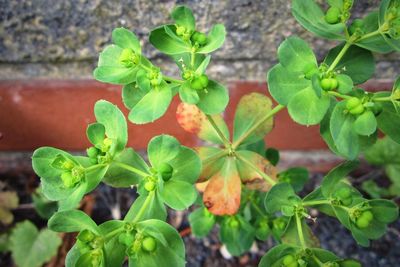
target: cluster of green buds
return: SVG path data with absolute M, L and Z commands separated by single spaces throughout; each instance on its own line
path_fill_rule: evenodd
M 165 182 L 170 180 L 172 176 L 173 172 L 173 167 L 169 164 L 165 162 L 160 164 L 157 170 L 159 174 L 160 174 L 162 178 Z
M 113 143 L 112 139 L 108 138 L 105 138 L 101 143 L 87 149 L 87 154 L 92 164 L 102 164 L 109 163 L 112 159 L 110 151 L 111 147 Z
M 364 210 L 359 213 L 358 216 L 355 221 L 358 228 L 363 229 L 368 227 L 371 223 L 374 217 L 373 213 L 369 210 Z
M 82 230 L 77 237 L 77 241 L 78 239 L 77 245 L 81 254 L 83 255 L 84 259 L 86 266 L 100 266 L 103 259 L 102 250 L 104 243 L 104 239 L 101 237 L 96 235 L 89 230 Z
M 351 189 L 347 187 L 342 187 L 334 193 L 334 197 L 338 200 L 339 200 L 341 205 L 347 206 L 351 205 L 353 201 L 352 192 L 351 194 Z
M 194 76 L 192 79 L 190 84 L 191 88 L 195 89 L 196 90 L 201 90 L 205 89 L 208 85 L 209 81 L 208 76 L 204 74 L 203 74 L 199 76 Z
M 240 226 L 240 222 L 235 216 L 231 216 L 233 217 L 230 217 L 228 223 L 230 227 L 234 229 L 238 229 Z
M 126 225 L 129 227 L 125 227 L 126 232 L 120 234 L 118 238 L 118 241 L 122 244 L 123 244 L 127 247 L 126 252 L 127 256 L 132 256 L 136 255 L 139 251 L 150 252 L 148 253 L 155 251 L 157 247 L 157 243 L 155 239 L 154 238 L 150 236 L 146 236 L 141 233 L 137 232 L 138 233 L 134 233 L 134 228 L 132 225 L 128 224 Z
M 57 169 L 62 171 L 61 175 L 61 179 L 65 188 L 72 188 L 74 187 L 81 182 L 81 181 L 85 176 L 85 172 L 84 168 L 70 159 L 60 154 L 56 156 L 56 157 L 52 163 L 52 166 Z
M 271 229 L 269 225 L 269 222 L 267 218 L 262 218 L 257 224 L 256 232 L 256 236 L 260 239 L 262 240 L 266 240 L 271 232 Z
M 343 0 L 334 1 L 330 2 L 332 4 L 331 5 L 328 9 L 325 15 L 325 21 L 330 24 L 336 24 L 340 22 L 344 22 L 348 20 L 350 17 L 350 10 L 353 4 L 353 0 L 347 0 L 341 1 Z
M 154 87 L 155 87 L 161 84 L 162 80 L 163 80 L 163 76 L 159 68 L 155 67 L 153 67 L 152 70 L 147 73 L 147 77 L 150 81 L 150 84 Z
M 189 41 L 190 40 L 193 46 L 197 48 L 201 47 L 207 44 L 208 39 L 206 35 L 206 34 L 203 33 L 198 31 L 193 31 L 183 26 L 179 25 L 175 25 L 176 27 L 176 34 L 180 37 L 185 41 Z
M 389 34 L 391 38 L 395 39 L 399 39 L 400 37 L 400 5 L 398 1 L 392 1 L 391 5 L 387 11 L 385 15 L 385 21 L 387 24 L 389 28 Z
M 339 83 L 337 79 L 332 75 L 322 78 L 320 84 L 322 89 L 326 91 L 332 91 L 337 89 L 339 85 Z
M 136 66 L 140 63 L 140 55 L 137 55 L 132 49 L 128 48 L 124 48 L 121 53 L 119 57 L 119 62 L 124 66 L 127 68 L 130 68 Z

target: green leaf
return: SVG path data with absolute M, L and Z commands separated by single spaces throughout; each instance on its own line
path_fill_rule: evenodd
M 278 49 L 278 56 L 280 64 L 290 72 L 305 72 L 312 67 L 317 68 L 317 63 L 316 59 L 312 50 L 304 40 L 296 36 L 291 36 L 281 43 Z
M 99 184 L 102 180 L 108 170 L 108 165 L 100 167 L 99 167 L 85 172 L 85 178 L 86 186 L 85 193 L 88 193 L 95 189 Z
M 47 220 L 57 211 L 58 207 L 58 206 L 57 202 L 48 200 L 44 195 L 40 187 L 36 189 L 36 190 L 32 195 L 32 201 L 34 205 L 36 211 L 39 215 L 42 218 Z
M 344 40 L 343 32 L 345 28 L 345 24 L 341 23 L 333 24 L 329 24 L 325 21 L 324 16 L 325 14 L 314 0 L 292 0 L 292 14 L 301 25 L 309 31 L 319 36 L 329 39 Z
M 383 110 L 377 117 L 378 128 L 396 142 L 400 144 L 400 113 L 396 109 L 392 103 L 388 102 L 382 102 Z
M 128 109 L 132 109 L 148 92 L 143 90 L 135 83 L 132 83 L 125 85 L 122 90 L 122 99 L 124 104 Z
M 85 213 L 79 210 L 67 210 L 65 211 L 61 211 L 56 213 L 50 218 L 48 222 L 48 226 L 52 231 L 59 232 L 79 232 L 86 229 L 92 231 L 93 233 L 100 234 L 99 229 L 95 222 Z
M 150 197 L 151 199 L 147 209 L 145 211 L 140 219 L 142 222 L 142 220 L 153 219 L 165 220 L 167 216 L 167 213 L 164 204 L 160 195 L 156 192 L 155 193 L 151 193 L 148 195 L 141 195 L 134 201 L 124 219 L 124 221 L 130 221 L 134 220 L 140 209 L 141 209 L 145 202 L 147 197 Z
M 167 163 L 175 158 L 178 154 L 180 152 L 181 146 L 177 139 L 169 135 L 160 135 L 151 139 L 148 145 L 148 157 L 150 162 L 152 166 L 156 168 L 162 163 Z
M 98 63 L 98 67 L 95 69 L 93 74 L 96 80 L 103 82 L 115 84 L 120 84 L 125 85 L 134 82 L 136 79 L 136 73 L 139 69 L 135 66 L 129 67 L 122 65 L 119 59 L 122 52 L 124 48 L 114 45 L 108 45 L 100 54 Z
M 211 29 L 209 33 L 208 34 L 207 40 L 207 44 L 196 51 L 196 53 L 205 54 L 211 53 L 212 52 L 216 50 L 222 46 L 225 40 L 226 32 L 225 28 L 223 24 L 215 24 Z
M 278 165 L 280 159 L 280 155 L 279 150 L 269 147 L 271 148 L 266 149 L 265 152 L 265 157 L 273 166 L 277 166 L 277 163 Z
M 193 184 L 197 181 L 202 168 L 202 163 L 199 157 L 196 152 L 191 149 L 184 146 L 181 146 L 180 150 L 176 157 L 168 162 L 173 168 L 172 179 L 176 181 L 181 181 Z
M 150 83 L 150 79 L 147 77 L 148 73 L 146 70 L 142 69 L 141 69 L 137 72 L 136 79 L 136 83 L 138 87 L 139 87 L 142 92 L 144 92 L 148 93 L 151 89 L 152 88 Z
M 221 241 L 225 244 L 228 250 L 232 255 L 237 256 L 241 255 L 249 250 L 254 241 L 255 235 L 255 230 L 250 223 L 245 220 L 244 218 L 239 215 L 232 217 L 226 217 L 221 225 L 220 232 L 220 237 Z M 238 228 L 230 226 L 232 225 L 231 220 L 237 220 L 238 224 Z
M 347 94 L 351 92 L 353 88 L 354 85 L 352 79 L 348 76 L 344 74 L 340 74 L 336 76 L 336 78 L 338 82 L 338 92 L 342 94 Z
M 355 119 L 354 115 L 346 112 L 346 103 L 343 101 L 336 105 L 332 113 L 330 121 L 330 131 L 335 145 L 339 153 L 349 159 L 355 159 L 358 155 L 360 149 L 359 140 L 358 136 L 354 129 L 354 125 Z
M 65 198 L 59 200 L 59 211 L 61 211 L 78 208 L 77 207 L 85 194 L 87 185 L 86 183 L 82 183 L 75 187 L 74 186 L 74 191 Z M 45 189 L 44 192 L 46 192 Z
M 302 246 L 302 244 L 299 238 L 299 234 L 295 216 L 294 216 L 290 218 L 288 225 L 286 228 L 285 232 L 282 237 L 282 242 L 290 245 L 297 246 Z M 315 235 L 314 235 L 304 219 L 299 219 L 301 220 L 300 224 L 301 224 L 302 231 L 307 248 L 308 247 L 319 247 L 319 241 Z
M 374 219 L 378 220 L 378 221 L 386 224 L 394 222 L 399 216 L 399 207 L 393 201 L 381 199 L 373 199 L 375 200 L 370 200 L 366 202 L 371 206 L 371 210 L 374 215 Z
M 354 128 L 357 134 L 365 136 L 369 136 L 375 132 L 377 128 L 377 121 L 373 112 L 368 110 L 356 118 L 354 125 Z
M 234 120 L 233 141 L 237 141 L 240 137 L 259 122 L 267 113 L 271 111 L 272 107 L 272 101 L 266 96 L 262 94 L 258 93 L 252 93 L 246 95 L 241 98 L 237 107 Z M 270 118 L 262 124 L 246 138 L 240 144 L 247 144 L 254 143 L 264 138 L 266 134 L 272 130 L 273 126 L 273 118 Z
M 170 207 L 176 210 L 182 210 L 186 209 L 194 203 L 197 197 L 197 192 L 194 185 L 178 180 L 176 180 L 172 179 L 165 183 L 164 187 L 160 193 L 165 203 Z
M 155 232 L 148 232 L 149 235 L 156 239 L 157 244 L 156 246 L 156 250 L 151 253 L 146 252 L 142 250 L 138 252 L 136 257 L 129 257 L 129 266 L 142 267 L 161 267 L 165 266 L 184 267 L 185 265 L 185 249 L 184 244 L 181 238 L 175 228 L 166 223 L 162 221 L 156 220 L 148 220 L 138 223 L 137 226 L 138 230 L 146 234 L 148 228 L 154 229 L 158 230 L 156 235 Z M 166 241 L 166 244 L 157 238 L 159 236 L 163 236 Z
M 138 124 L 143 124 L 147 123 L 152 122 L 164 115 L 169 106 L 172 99 L 172 95 L 171 88 L 163 81 L 158 89 L 153 89 L 142 98 L 131 110 L 128 117 L 131 122 Z
M 200 75 L 204 74 L 206 69 L 210 62 L 211 58 L 211 56 L 209 55 L 205 57 L 203 61 L 201 61 L 201 62 L 196 69 L 195 74 Z
M 123 114 L 117 106 L 105 100 L 100 100 L 95 103 L 94 111 L 97 122 L 101 123 L 105 128 L 105 132 L 108 138 L 112 139 L 113 143 L 116 142 L 112 146 L 113 151 L 111 152 L 117 153 L 121 151 L 125 148 L 128 139 L 127 126 L 126 120 Z
M 190 104 L 196 104 L 198 103 L 200 99 L 198 94 L 196 90 L 192 89 L 189 82 L 186 82 L 179 87 L 179 94 L 181 101 Z
M 110 167 L 104 177 L 103 182 L 111 186 L 116 187 L 129 187 L 138 183 L 143 178 L 139 175 L 128 170 L 121 168 L 117 164 L 111 163 Z M 131 148 L 127 148 L 120 153 L 114 158 L 113 162 L 118 162 L 126 164 L 142 171 L 148 174 L 148 167 L 147 165 L 140 155 Z
M 386 21 L 386 14 L 389 9 L 392 5 L 392 3 L 395 4 L 399 4 L 394 2 L 396 2 L 396 0 L 383 0 L 380 5 L 379 10 L 379 26 L 382 26 Z M 388 34 L 382 34 L 383 37 L 388 45 L 392 47 L 394 50 L 399 51 L 400 51 L 400 40 L 398 39 L 391 38 Z M 393 25 L 392 27 L 397 27 Z
M 191 46 L 187 43 L 186 43 L 177 36 L 175 34 L 177 28 L 173 25 L 166 25 L 157 28 L 151 31 L 149 39 L 151 44 L 156 48 L 162 52 L 169 55 L 180 54 L 191 51 Z M 167 33 L 168 29 L 171 33 L 172 31 L 173 36 Z
M 133 50 L 136 54 L 140 55 L 141 53 L 140 41 L 139 40 L 134 33 L 127 29 L 123 28 L 117 28 L 113 30 L 112 35 L 112 39 L 113 43 L 120 47 L 125 48 L 129 48 Z
M 288 104 L 288 111 L 292 119 L 298 123 L 304 125 L 314 125 L 320 123 L 323 118 L 328 110 L 330 105 L 330 96 L 325 94 L 320 97 L 319 99 L 315 92 L 311 87 L 307 87 L 307 88 L 300 91 L 293 96 L 290 100 Z
M 262 258 L 258 266 L 259 267 L 263 267 L 280 266 L 284 263 L 282 263 L 282 259 L 287 255 L 292 254 L 290 255 L 296 254 L 299 249 L 301 248 L 297 248 L 293 246 L 286 244 L 281 244 L 276 246 L 269 250 L 268 251 Z
M 374 58 L 371 52 L 365 49 L 355 46 L 351 46 L 349 48 L 334 69 L 339 71 L 343 74 L 349 75 L 355 84 L 359 84 L 363 83 L 372 77 L 374 73 L 375 69 L 375 63 Z M 339 53 L 345 45 L 341 44 L 330 50 L 327 56 L 324 61 L 326 64 L 331 65 Z
M 93 123 L 89 125 L 88 126 L 86 132 L 88 140 L 94 145 L 101 144 L 103 141 L 105 137 L 105 128 L 103 124 L 99 123 Z
M 323 179 L 321 187 L 323 196 L 327 198 L 331 197 L 331 195 L 337 190 L 336 185 L 346 177 L 350 172 L 354 170 L 358 167 L 359 163 L 358 161 L 347 161 L 339 165 L 329 172 Z
M 289 183 L 283 182 L 284 183 L 279 183 L 273 186 L 270 191 L 268 191 L 264 201 L 265 207 L 268 213 L 274 213 L 280 211 L 284 207 L 292 207 L 297 203 L 301 200 L 300 199 L 295 193 L 292 187 Z
M 311 81 L 306 79 L 301 75 L 297 73 L 290 72 L 286 69 L 280 64 L 278 64 L 268 71 L 267 75 L 268 89 L 272 96 L 278 103 L 283 105 L 287 105 L 292 97 L 297 93 L 302 90 L 311 86 Z
M 185 27 L 186 29 L 190 31 L 194 31 L 195 29 L 195 19 L 191 9 L 185 6 L 178 6 L 172 11 L 171 15 L 172 19 L 176 22 L 177 25 Z
M 279 173 L 278 176 L 279 182 L 286 182 L 290 184 L 296 192 L 298 192 L 302 190 L 306 182 L 308 181 L 309 177 L 309 173 L 307 169 L 299 167 L 293 167 Z
M 393 47 L 390 46 L 386 41 L 383 35 L 379 34 L 380 35 L 375 35 L 371 37 L 363 39 L 359 41 L 356 41 L 355 45 L 356 45 L 374 52 L 383 53 L 388 53 L 392 51 L 393 51 Z M 365 34 L 371 33 L 375 31 L 379 28 L 379 22 L 378 13 L 377 11 L 369 13 L 363 20 L 363 24 L 364 24 L 363 30 L 365 31 Z
M 14 262 L 20 267 L 39 267 L 50 260 L 54 256 L 57 254 L 58 247 L 61 245 L 61 238 L 55 233 L 47 229 L 44 229 L 39 232 L 35 225 L 34 225 L 29 221 L 25 221 L 16 225 L 10 236 L 10 248 Z
M 190 213 L 188 218 L 192 231 L 192 232 L 195 236 L 199 238 L 207 236 L 214 226 L 216 222 L 216 217 L 211 213 L 204 207 L 201 207 Z
M 211 115 L 220 113 L 224 111 L 228 103 L 229 99 L 228 90 L 223 86 L 215 81 L 210 80 L 206 89 L 207 90 L 202 90 L 198 92 L 200 99 L 197 105 L 204 113 Z

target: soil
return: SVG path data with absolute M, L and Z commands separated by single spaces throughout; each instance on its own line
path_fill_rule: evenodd
M 372 241 L 370 247 L 364 248 L 357 245 L 350 233 L 335 219 L 319 213 L 315 210 L 313 215 L 318 217 L 316 223 L 309 222 L 315 234 L 320 240 L 322 248 L 330 250 L 342 258 L 353 258 L 358 260 L 365 266 L 379 266 L 392 267 L 399 266 L 398 262 L 400 258 L 400 219 L 388 227 L 388 231 L 381 239 Z M 252 247 L 251 252 L 245 254 L 240 257 L 229 257 L 218 240 L 218 229 L 214 229 L 207 238 L 197 239 L 190 234 L 190 229 L 187 219 L 188 212 L 177 212 L 169 210 L 168 222 L 178 229 L 183 237 L 186 247 L 186 258 L 188 267 L 221 267 L 256 266 L 264 253 L 276 244 L 272 239 L 263 242 L 259 242 Z M 136 196 L 135 190 L 125 189 L 115 189 L 102 185 L 89 196 L 84 199 L 83 209 L 98 223 L 111 219 L 113 213 L 114 217 L 123 216 Z M 13 190 L 18 192 L 20 199 L 21 207 L 13 211 L 14 217 L 14 223 L 28 219 L 34 222 L 39 227 L 46 226 L 46 220 L 40 218 L 32 207 L 30 195 L 38 185 L 38 180 L 33 173 L 10 173 L 0 179 L 1 190 Z M 63 258 L 74 241 L 74 236 L 70 234 L 63 235 L 64 245 L 59 251 L 58 258 L 51 261 L 46 267 L 53 267 L 62 266 Z M 12 260 L 9 253 L 0 253 L 0 266 L 13 266 Z M 322 175 L 314 174 L 305 191 L 309 191 L 321 181 Z M 0 231 L 4 232 L 10 230 L 11 226 L 7 227 L 0 225 Z M 357 179 L 354 184 L 358 184 Z M 385 178 L 382 183 L 385 184 Z

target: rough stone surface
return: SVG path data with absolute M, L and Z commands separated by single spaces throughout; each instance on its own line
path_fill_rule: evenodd
M 194 9 L 200 30 L 208 30 L 213 23 L 224 23 L 229 33 L 223 48 L 216 52 L 209 70 L 212 76 L 221 80 L 264 80 L 266 70 L 276 63 L 276 48 L 288 35 L 297 34 L 310 42 L 320 59 L 335 43 L 316 38 L 311 34 L 306 32 L 293 18 L 290 11 L 290 1 L 274 0 L 259 0 L 255 1 L 237 0 L 223 0 L 219 1 L 203 0 L 176 1 L 168 0 L 157 1 L 153 0 L 123 0 L 119 1 L 99 0 L 71 0 L 67 1 L 53 0 L 0 0 L 0 79 L 25 78 L 66 78 L 70 79 L 89 78 L 96 63 L 98 53 L 110 40 L 112 28 L 121 26 L 131 29 L 141 38 L 146 55 L 161 66 L 165 72 L 173 74 L 176 69 L 171 62 L 167 60 L 148 44 L 147 35 L 151 29 L 169 20 L 169 13 L 175 4 L 186 4 Z M 378 56 L 376 78 L 393 78 L 400 64 L 396 55 Z M 379 5 L 379 0 L 358 1 L 354 14 L 358 16 Z

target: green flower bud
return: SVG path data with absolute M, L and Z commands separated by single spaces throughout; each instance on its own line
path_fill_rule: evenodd
M 144 251 L 148 252 L 152 252 L 156 250 L 157 245 L 156 240 L 152 237 L 145 237 L 142 241 L 142 242 L 141 246 Z
M 164 181 L 168 181 L 172 176 L 173 172 L 173 168 L 170 164 L 166 163 L 162 163 L 158 168 L 158 170 L 160 173 Z
M 193 78 L 190 84 L 190 87 L 193 89 L 198 90 L 202 90 L 204 88 L 201 81 L 196 77 L 194 78 Z
M 339 189 L 336 193 L 337 196 L 341 199 L 345 199 L 351 197 L 351 189 L 347 187 L 343 187 Z
M 78 181 L 79 181 L 85 177 L 85 171 L 83 167 L 79 166 L 75 166 L 71 171 L 72 176 Z
M 61 179 L 65 188 L 73 188 L 76 184 L 76 179 L 72 176 L 71 172 L 65 172 L 61 174 Z
M 340 9 L 336 7 L 330 7 L 327 11 L 325 17 L 325 21 L 330 24 L 335 24 L 339 22 L 340 20 Z
M 357 218 L 356 225 L 357 227 L 361 229 L 366 228 L 369 226 L 369 221 L 364 218 L 359 218 L 358 220 Z
M 67 160 L 63 163 L 62 168 L 65 170 L 72 170 L 75 165 L 75 163 L 70 160 Z
M 177 26 L 176 29 L 176 34 L 179 36 L 183 36 L 185 34 L 186 30 L 186 28 L 182 26 Z
M 77 239 L 82 242 L 86 243 L 90 242 L 95 239 L 95 234 L 89 230 L 85 229 L 86 230 L 83 230 L 78 234 Z
M 361 216 L 368 220 L 369 221 L 371 221 L 374 217 L 373 213 L 369 210 L 365 211 L 364 211 Z
M 294 256 L 290 254 L 288 255 L 287 255 L 283 258 L 282 262 L 284 266 L 288 266 L 293 263 L 296 263 L 296 260 Z
M 204 88 L 208 86 L 209 80 L 207 75 L 203 74 L 197 78 L 199 79 L 201 84 L 203 87 Z
M 189 70 L 185 70 L 182 74 L 182 78 L 185 80 L 188 80 L 192 78 L 193 76 L 193 71 Z
M 130 68 L 136 66 L 139 62 L 139 58 L 132 49 L 128 48 L 125 48 L 121 53 L 119 59 L 120 64 L 121 64 L 125 67 Z
M 203 33 L 197 31 L 193 33 L 191 37 L 191 41 L 194 43 L 196 43 L 202 46 L 206 44 L 207 42 L 207 36 Z
M 86 151 L 89 158 L 97 158 L 98 155 L 100 151 L 96 148 L 95 147 L 91 147 L 86 150 Z
M 361 19 L 355 19 L 352 23 L 349 28 L 349 32 L 351 36 L 352 35 L 357 31 L 360 31 L 361 35 L 362 34 L 364 26 L 364 21 Z
M 369 210 L 365 211 L 364 210 L 358 218 L 357 217 L 356 223 L 357 227 L 362 229 L 368 227 L 373 219 L 374 218 L 373 213 Z
M 102 237 L 98 236 L 96 237 L 95 237 L 93 241 L 90 242 L 92 243 L 90 243 L 93 248 L 101 248 L 104 244 L 104 239 Z
M 103 142 L 101 146 L 101 151 L 104 152 L 108 152 L 110 149 L 113 142 L 112 139 L 108 138 L 105 138 L 103 141 Z
M 123 233 L 119 235 L 118 240 L 121 244 L 123 244 L 127 246 L 130 246 L 134 241 L 134 236 L 130 234 L 126 233 Z
M 234 229 L 235 229 L 239 228 L 240 224 L 240 223 L 236 218 L 232 217 L 229 222 L 229 226 Z
M 363 113 L 365 108 L 364 107 L 362 104 L 361 100 L 356 97 L 352 97 L 346 101 L 346 107 L 349 112 L 354 115 L 357 115 Z
M 154 190 L 156 186 L 156 184 L 152 181 L 147 181 L 144 186 L 145 190 L 149 192 L 154 191 Z

